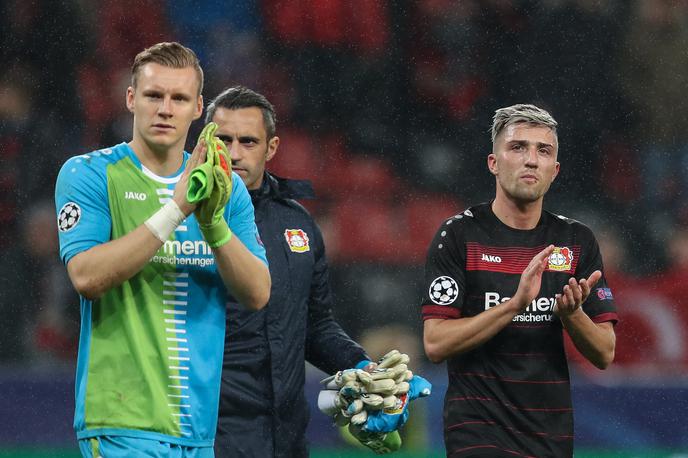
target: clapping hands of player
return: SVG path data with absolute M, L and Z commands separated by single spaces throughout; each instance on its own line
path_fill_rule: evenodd
M 225 209 L 230 198 L 232 190 L 231 160 L 225 144 L 214 135 L 218 127 L 216 123 L 210 122 L 201 132 L 197 146 L 190 160 L 199 152 L 198 161 L 188 177 L 187 201 L 191 204 L 197 204 L 194 213 L 207 243 L 213 248 L 221 247 L 231 239 L 231 232 L 224 217 Z M 200 163 L 199 158 L 203 150 L 207 151 L 205 162 Z
M 547 267 L 547 261 L 554 249 L 554 245 L 550 245 L 534 256 L 523 272 L 520 279 L 519 285 L 514 297 L 521 309 L 525 309 L 530 304 L 532 300 L 536 298 L 540 290 L 542 281 L 542 276 Z
M 563 288 L 562 294 L 556 294 L 555 299 L 554 313 L 558 316 L 563 317 L 570 315 L 579 309 L 588 297 L 592 289 L 602 276 L 602 274 L 599 270 L 595 270 L 587 279 L 583 278 L 577 281 L 575 278 L 571 277 L 568 283 Z
M 173 199 L 178 205 L 181 211 L 187 216 L 195 210 L 197 202 L 191 203 L 187 198 L 187 191 L 189 184 L 190 176 L 193 170 L 198 166 L 206 162 L 207 148 L 205 141 L 199 141 L 193 151 L 191 155 L 187 161 L 185 169 L 174 189 Z

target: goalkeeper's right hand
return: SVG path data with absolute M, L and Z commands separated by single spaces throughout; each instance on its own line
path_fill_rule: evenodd
M 211 122 L 204 127 L 198 138 L 198 143 L 204 142 L 206 146 L 206 161 L 193 168 L 190 174 L 187 192 L 187 199 L 189 203 L 196 204 L 203 200 L 208 199 L 213 189 L 214 185 L 213 169 L 215 164 L 215 151 L 217 146 L 214 139 L 214 133 L 218 127 L 216 123 Z

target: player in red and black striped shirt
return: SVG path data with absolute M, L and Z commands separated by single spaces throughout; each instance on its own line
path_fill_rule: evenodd
M 556 122 L 549 113 L 532 105 L 516 105 L 496 111 L 492 130 L 493 150 L 488 157 L 488 168 L 496 178 L 496 197 L 491 203 L 476 206 L 442 223 L 430 247 L 426 264 L 425 285 L 426 294 L 422 308 L 424 323 L 424 344 L 427 355 L 434 363 L 447 360 L 449 383 L 444 410 L 444 432 L 447 457 L 571 457 L 573 453 L 573 418 L 568 367 L 564 350 L 562 329 L 566 329 L 578 350 L 598 368 L 605 369 L 614 359 L 616 311 L 611 292 L 603 276 L 600 252 L 593 233 L 582 223 L 542 210 L 543 198 L 559 171 Z

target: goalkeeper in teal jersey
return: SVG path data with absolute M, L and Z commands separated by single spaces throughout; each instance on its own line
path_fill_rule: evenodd
M 226 303 L 233 300 L 251 309 L 261 309 L 269 299 L 270 281 L 265 252 L 257 232 L 251 200 L 243 182 L 228 168 L 224 151 L 215 144 L 211 131 L 208 141 L 199 141 L 191 155 L 183 150 L 191 122 L 201 116 L 203 74 L 194 52 L 177 43 L 160 43 L 141 52 L 134 60 L 131 87 L 127 88 L 126 105 L 134 116 L 132 141 L 69 159 L 61 169 L 55 190 L 61 255 L 74 286 L 81 296 L 81 329 L 76 379 L 76 408 L 74 425 L 84 457 L 141 456 L 212 457 L 224 343 Z M 213 165 L 202 200 L 188 197 L 191 171 L 210 161 Z

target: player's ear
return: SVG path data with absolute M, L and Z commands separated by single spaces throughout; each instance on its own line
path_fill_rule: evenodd
M 560 169 L 560 164 L 559 162 L 555 162 L 555 170 L 552 176 L 552 177 L 551 181 L 553 182 L 555 180 L 559 173 Z
M 280 141 L 279 137 L 275 136 L 268 141 L 268 147 L 266 155 L 266 162 L 269 161 L 276 155 L 277 151 Z
M 202 114 L 203 110 L 203 99 L 202 95 L 199 95 L 197 99 L 197 105 L 196 105 L 193 119 L 196 120 L 200 118 Z
M 494 153 L 490 153 L 487 158 L 487 162 L 488 168 L 491 173 L 496 176 L 498 173 L 498 168 L 496 155 Z
M 135 89 L 131 86 L 130 85 L 127 89 L 126 94 L 126 105 L 128 110 L 132 113 L 134 113 L 134 108 L 135 104 L 134 103 Z

